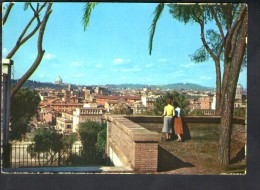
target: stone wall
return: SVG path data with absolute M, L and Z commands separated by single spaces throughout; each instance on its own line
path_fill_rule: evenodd
M 156 132 L 150 131 L 128 119 L 123 116 L 119 115 L 105 115 L 105 119 L 108 121 L 107 148 L 107 154 L 115 166 L 122 166 L 131 167 L 134 171 L 147 172 L 153 172 L 157 171 L 158 163 L 158 143 L 160 140 L 160 134 Z
M 211 126 L 220 127 L 221 116 L 187 116 L 187 117 L 183 117 L 183 122 L 184 126 L 188 128 L 192 126 L 193 127 L 199 126 L 200 127 L 207 126 Z M 132 121 L 141 125 L 150 130 L 160 132 L 162 128 L 162 124 L 163 122 L 162 117 L 154 116 L 127 116 L 128 119 Z M 235 140 L 239 141 L 243 143 L 246 143 L 247 131 L 245 118 L 233 118 L 232 133 L 232 134 L 231 138 Z

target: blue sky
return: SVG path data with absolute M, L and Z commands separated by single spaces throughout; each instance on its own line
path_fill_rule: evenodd
M 148 47 L 149 41 L 149 31 L 153 16 L 153 12 L 157 4 L 149 3 L 101 3 L 94 8 L 91 16 L 89 26 L 85 32 L 82 22 L 84 4 L 80 3 L 53 3 L 53 11 L 48 21 L 44 37 L 43 47 L 46 51 L 43 59 L 37 70 L 29 79 L 32 80 L 47 82 L 54 82 L 57 77 L 61 76 L 63 82 L 84 85 L 97 85 L 131 83 L 146 84 L 156 84 L 154 85 L 177 83 L 194 83 L 210 87 L 215 87 L 215 67 L 212 60 L 202 63 L 196 63 L 192 62 L 189 55 L 193 54 L 202 44 L 200 37 L 200 29 L 198 25 L 194 24 L 189 24 L 185 25 L 173 19 L 169 12 L 167 6 L 158 22 L 154 38 L 153 50 L 152 55 L 149 55 Z M 16 3 L 7 22 L 3 28 L 3 43 L 2 48 L 3 58 L 11 50 L 23 28 L 30 18 L 31 14 L 30 10 L 23 12 L 23 3 Z M 37 50 L 36 45 L 37 35 L 36 35 L 18 51 L 13 58 L 14 61 L 13 78 L 18 79 L 24 74 L 33 62 L 37 54 Z M 246 88 L 246 69 L 240 75 L 239 82 Z

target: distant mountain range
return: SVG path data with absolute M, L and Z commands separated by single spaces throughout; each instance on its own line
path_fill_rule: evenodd
M 215 89 L 211 87 L 207 87 L 192 83 L 174 83 L 176 84 L 157 85 L 134 84 L 115 84 L 99 85 L 101 86 L 123 89 L 137 89 L 148 88 L 155 89 L 159 88 L 162 90 L 168 90 L 166 89 L 173 90 L 196 90 L 211 91 Z M 37 88 L 51 88 L 58 89 L 67 88 L 68 84 L 63 84 L 63 85 L 51 83 L 52 82 L 40 82 L 29 80 L 27 80 L 23 86 L 23 87 L 28 88 L 32 88 L 30 89 Z M 72 88 L 77 88 L 79 85 L 70 84 Z M 17 82 L 17 80 L 12 80 L 12 84 L 16 84 Z M 85 85 L 80 85 L 83 86 Z M 97 85 L 92 85 L 95 86 Z
M 175 90 L 207 90 L 211 91 L 215 89 L 211 87 L 207 87 L 196 84 L 190 83 L 175 83 L 175 84 L 157 85 L 153 85 L 135 84 L 122 84 L 116 85 L 110 84 L 112 85 L 106 85 L 108 86 L 118 88 L 126 88 L 134 89 L 149 88 L 153 89 L 160 88 L 162 90 L 168 90 L 166 89 Z

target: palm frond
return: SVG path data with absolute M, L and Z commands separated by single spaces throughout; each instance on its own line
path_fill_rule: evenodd
M 24 10 L 27 10 L 30 5 L 30 2 L 28 2 L 24 4 Z
M 158 20 L 160 17 L 164 8 L 164 3 L 159 3 L 159 4 L 155 9 L 154 14 L 153 12 L 154 18 L 152 24 L 150 28 L 150 32 L 149 45 L 149 54 L 151 55 L 153 44 L 153 40 L 155 32 L 156 27 Z
M 84 27 L 84 31 L 86 30 L 88 25 L 92 10 L 93 10 L 97 3 L 93 2 L 89 2 L 85 5 L 84 10 L 83 23 Z

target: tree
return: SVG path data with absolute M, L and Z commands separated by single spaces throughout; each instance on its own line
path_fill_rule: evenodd
M 233 54 L 233 47 L 231 52 L 230 46 L 235 44 L 235 41 L 238 34 L 238 27 L 235 22 L 240 19 L 239 12 L 241 13 L 243 5 L 237 4 L 194 4 L 196 3 L 187 5 L 183 4 L 170 4 L 168 5 L 170 9 L 169 11 L 173 18 L 185 24 L 195 22 L 200 26 L 201 34 L 201 38 L 203 46 L 196 51 L 191 57 L 192 60 L 196 62 L 203 62 L 211 58 L 212 58 L 215 64 L 216 72 L 216 110 L 218 116 L 222 113 L 223 97 L 222 95 L 225 83 L 223 78 L 223 85 L 221 79 L 221 74 L 220 63 L 224 60 L 224 66 L 227 61 Z M 160 3 L 156 8 L 154 12 L 154 19 L 151 27 L 149 45 L 149 52 L 151 55 L 153 44 L 153 40 L 157 23 L 160 17 L 165 5 L 164 3 Z M 219 31 L 211 29 L 205 30 L 207 23 L 212 22 L 214 20 Z M 246 53 L 243 57 L 244 65 L 246 65 Z M 227 69 L 225 66 L 225 72 Z M 224 72 L 223 76 L 226 76 Z
M 28 10 L 29 9 L 34 13 L 32 17 L 28 23 L 24 28 L 22 32 L 18 38 L 17 41 L 11 51 L 7 54 L 6 58 L 11 59 L 24 43 L 26 43 L 32 36 L 38 32 L 38 36 L 37 47 L 38 52 L 34 62 L 24 75 L 21 78 L 18 82 L 11 90 L 11 96 L 12 96 L 18 92 L 18 91 L 30 76 L 32 75 L 39 65 L 42 59 L 45 52 L 42 47 L 43 39 L 46 26 L 47 23 L 50 15 L 52 11 L 51 6 L 52 8 L 52 3 L 45 2 L 43 3 L 37 2 L 39 3 L 31 3 L 29 2 L 24 4 L 24 10 Z M 10 2 L 5 9 L 3 16 L 3 20 L 2 25 L 4 26 L 9 16 L 14 5 L 14 2 Z M 32 27 L 33 28 L 30 32 L 29 29 Z M 41 13 L 45 10 L 45 13 Z M 35 24 L 33 23 L 36 22 Z
M 162 115 L 164 110 L 164 106 L 167 106 L 166 101 L 168 98 L 171 99 L 172 102 L 177 101 L 179 105 L 182 110 L 182 112 L 184 115 L 188 113 L 187 107 L 189 104 L 188 100 L 182 95 L 177 92 L 178 91 L 174 91 L 172 92 L 168 92 L 165 94 L 156 99 L 155 103 L 154 104 L 154 114 L 157 115 Z
M 123 102 L 119 102 L 115 107 L 114 110 L 111 111 L 112 114 L 123 114 L 128 115 L 132 114 L 132 110 L 127 104 Z
M 241 72 L 242 64 L 246 59 L 246 43 L 248 23 L 248 10 L 246 4 L 234 4 L 229 3 L 225 4 L 196 4 L 190 5 L 170 4 L 170 13 L 174 18 L 181 22 L 187 23 L 192 22 L 199 24 L 201 31 L 201 38 L 203 45 L 191 58 L 196 62 L 205 61 L 209 56 L 214 60 L 216 71 L 216 107 L 217 115 L 221 115 L 221 120 L 219 144 L 220 147 L 219 158 L 220 163 L 227 165 L 230 159 L 230 145 L 232 122 L 235 96 L 235 92 L 240 70 Z M 160 3 L 154 11 L 154 19 L 151 27 L 149 49 L 151 55 L 153 39 L 157 22 L 164 8 L 164 3 Z M 205 25 L 209 22 L 214 20 L 219 31 L 214 31 L 213 29 L 207 30 L 205 36 Z M 222 76 L 221 75 L 220 63 L 223 59 L 224 72 Z
M 72 134 L 68 136 L 62 136 L 64 135 L 58 133 L 54 130 L 39 129 L 37 130 L 36 130 L 35 134 L 32 140 L 35 143 L 28 146 L 27 150 L 31 155 L 32 156 L 36 157 L 40 166 L 44 166 L 48 165 L 52 166 L 55 161 L 60 165 L 60 161 L 63 156 L 68 155 L 70 150 L 71 150 L 73 144 L 77 139 L 77 138 L 76 134 Z M 44 160 L 43 162 L 42 156 L 44 156 Z M 58 157 L 56 156 L 58 153 Z
M 104 144 L 106 136 L 104 132 L 105 129 L 106 131 L 106 123 L 102 122 L 102 123 L 89 120 L 87 121 L 79 124 L 79 132 L 81 139 L 81 140 L 83 147 L 83 155 L 82 155 L 85 160 L 85 163 L 93 165 L 94 164 L 98 164 L 102 163 L 104 152 L 103 154 L 99 151 L 104 151 L 105 149 L 105 144 Z
M 203 112 L 200 110 L 194 110 L 190 112 L 189 115 L 190 116 L 204 116 Z
M 24 88 L 21 88 L 15 95 L 11 97 L 11 101 L 10 120 L 10 126 L 11 130 L 10 135 L 10 139 L 14 139 L 21 140 L 22 138 L 28 130 L 28 126 L 33 116 L 37 115 L 38 111 L 38 107 L 41 100 L 37 92 L 36 91 Z

